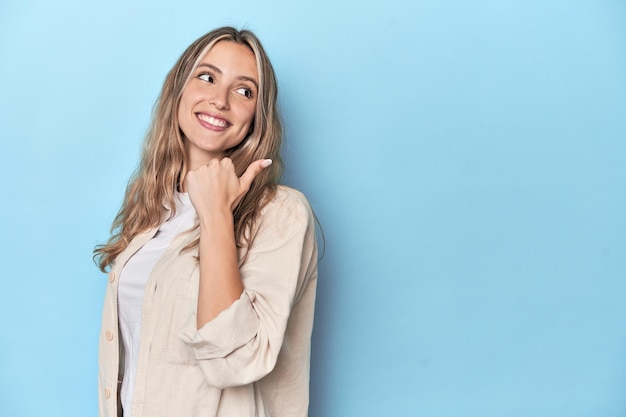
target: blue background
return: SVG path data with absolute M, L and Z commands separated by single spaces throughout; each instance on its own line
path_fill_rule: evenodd
M 475 417 L 626 416 L 626 193 L 626 2 L 617 0 L 485 0 L 470 2 L 456 0 L 318 1 L 299 4 L 288 0 L 216 2 L 0 0 L 0 170 L 2 237 L 0 293 L 0 416 L 89 416 L 97 412 L 96 359 L 101 305 L 106 280 L 91 263 L 92 246 L 105 241 L 128 178 L 135 166 L 152 107 L 167 71 L 190 42 L 212 28 L 226 24 L 252 28 L 261 37 L 277 71 L 287 137 L 285 181 L 307 193 L 326 232 L 326 252 L 321 264 L 312 361 L 312 417 L 390 416 Z

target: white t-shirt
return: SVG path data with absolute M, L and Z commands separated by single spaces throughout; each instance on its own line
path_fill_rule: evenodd
M 119 325 L 125 353 L 124 374 L 121 391 L 121 400 L 123 409 L 130 410 L 132 406 L 135 376 L 140 342 L 143 298 L 145 286 L 154 267 L 175 237 L 193 227 L 195 219 L 195 211 L 187 193 L 176 193 L 175 197 L 176 213 L 161 225 L 153 238 L 138 250 L 127 262 L 121 271 L 118 294 L 118 303 Z

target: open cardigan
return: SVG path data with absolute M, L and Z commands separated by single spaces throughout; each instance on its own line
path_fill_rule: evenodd
M 262 210 L 257 224 L 258 230 L 250 246 L 239 250 L 240 268 L 244 289 L 241 297 L 214 319 L 199 329 L 195 326 L 199 280 L 198 249 L 181 251 L 198 236 L 198 230 L 184 233 L 175 238 L 154 268 L 146 285 L 142 310 L 142 328 L 132 410 L 124 410 L 124 417 L 305 417 L 308 412 L 310 346 L 317 276 L 317 254 L 314 220 L 309 204 L 299 191 L 280 185 L 274 198 Z M 123 366 L 123 347 L 119 337 L 117 299 L 118 277 L 126 261 L 157 232 L 155 228 L 137 236 L 116 259 L 110 272 L 104 303 L 99 355 L 99 417 L 119 417 L 119 383 Z

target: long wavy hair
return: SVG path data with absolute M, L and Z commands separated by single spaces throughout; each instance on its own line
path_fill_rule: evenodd
M 277 83 L 272 65 L 258 38 L 250 30 L 240 30 L 230 27 L 223 27 L 214 30 L 199 38 L 187 48 L 167 75 L 160 94 L 153 110 L 152 121 L 145 138 L 139 166 L 128 182 L 123 203 L 113 222 L 111 230 L 112 235 L 106 244 L 96 246 L 93 259 L 104 273 L 135 236 L 160 224 L 164 220 L 165 206 L 175 209 L 174 196 L 180 180 L 187 169 L 184 136 L 179 126 L 177 114 L 182 93 L 188 81 L 203 57 L 217 42 L 228 41 L 247 46 L 253 52 L 256 59 L 259 81 L 256 110 L 251 131 L 241 143 L 229 150 L 223 155 L 232 159 L 239 177 L 254 160 L 269 158 L 274 162 L 258 174 L 248 191 L 234 210 L 234 231 L 238 247 L 249 245 L 254 236 L 253 227 L 261 209 L 274 195 L 283 167 L 280 151 L 283 132 L 277 105 Z M 198 245 L 197 239 L 187 248 Z

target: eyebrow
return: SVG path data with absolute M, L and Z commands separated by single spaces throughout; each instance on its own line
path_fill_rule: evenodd
M 206 67 L 209 68 L 215 72 L 222 75 L 222 71 L 217 67 L 211 64 L 206 63 L 202 63 L 198 65 L 198 68 L 202 67 Z M 244 81 L 248 81 L 254 84 L 258 91 L 258 85 L 257 81 L 253 78 L 245 76 L 240 76 L 236 77 L 236 79 Z

